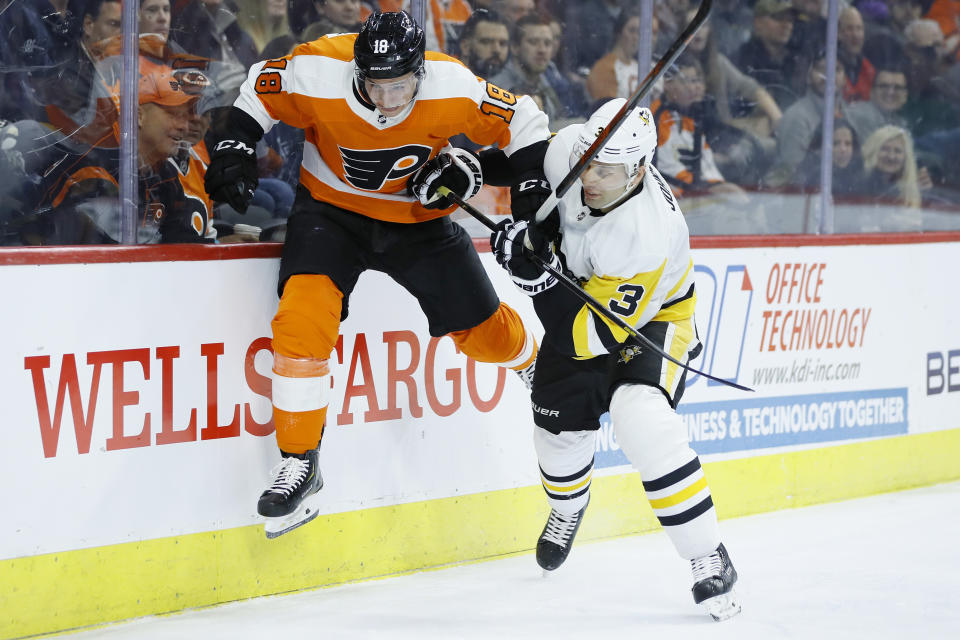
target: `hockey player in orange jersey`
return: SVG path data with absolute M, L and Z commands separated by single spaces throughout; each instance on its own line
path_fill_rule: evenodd
M 500 302 L 465 231 L 448 218 L 454 204 L 436 193 L 441 185 L 467 199 L 482 187 L 482 164 L 473 154 L 447 146 L 449 138 L 462 132 L 481 146 L 496 144 L 506 155 L 513 175 L 543 180 L 542 161 L 549 135 L 546 117 L 529 97 L 513 95 L 475 76 L 455 58 L 425 50 L 424 32 L 406 12 L 375 12 L 365 21 L 359 33 L 330 35 L 298 46 L 289 56 L 254 64 L 235 104 L 217 121 L 205 187 L 212 198 L 244 212 L 258 182 L 254 145 L 278 120 L 304 129 L 306 140 L 297 196 L 288 225 L 279 273 L 280 304 L 272 323 L 274 356 L 273 401 L 277 440 L 283 459 L 257 506 L 269 538 L 312 520 L 322 481 L 316 461 L 331 392 L 329 359 L 354 286 L 363 270 L 374 269 L 388 274 L 417 298 L 427 317 L 431 336 L 450 335 L 461 351 L 473 359 L 512 368 L 529 384 L 538 345 L 515 311 Z M 528 194 L 517 193 L 515 206 L 523 207 Z

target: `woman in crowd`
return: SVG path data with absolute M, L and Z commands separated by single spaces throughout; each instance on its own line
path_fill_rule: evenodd
M 288 18 L 287 5 L 287 0 L 237 0 L 239 9 L 237 13 L 237 18 L 240 25 L 253 39 L 256 46 L 262 57 L 265 49 L 269 43 L 277 38 L 285 36 L 293 37 Z
M 922 205 L 921 191 L 932 188 L 932 182 L 925 168 L 918 168 L 915 156 L 912 138 L 906 130 L 892 125 L 886 125 L 878 129 L 867 138 L 863 148 L 865 175 L 861 190 L 861 194 L 874 196 L 880 200 L 912 208 L 918 208 Z
M 637 57 L 641 28 L 639 13 L 625 13 L 614 25 L 614 43 L 610 50 L 593 65 L 587 78 L 586 85 L 591 100 L 596 101 L 605 98 L 629 98 L 637 88 L 638 78 L 638 66 Z M 653 33 L 657 33 L 657 20 L 654 16 Z
M 863 160 L 859 141 L 853 128 L 847 121 L 840 119 L 834 122 L 832 153 L 832 195 L 842 197 L 857 193 L 861 190 L 865 178 Z M 807 154 L 795 177 L 794 184 L 799 187 L 817 189 L 820 185 L 822 131 L 814 137 Z

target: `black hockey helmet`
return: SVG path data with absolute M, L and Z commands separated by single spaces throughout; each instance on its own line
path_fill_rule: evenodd
M 406 11 L 392 12 L 377 11 L 369 16 L 363 24 L 354 45 L 354 56 L 357 67 L 357 74 L 361 88 L 365 79 L 386 79 L 398 77 L 411 72 L 421 72 L 423 68 L 426 44 L 424 31 Z

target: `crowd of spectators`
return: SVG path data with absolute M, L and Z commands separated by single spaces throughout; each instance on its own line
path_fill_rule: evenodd
M 835 202 L 942 211 L 960 210 L 960 100 L 960 3 L 952 0 L 841 0 L 838 24 L 835 100 L 827 106 L 826 0 L 715 0 L 713 14 L 648 98 L 660 129 L 656 164 L 682 198 L 704 198 L 711 215 L 750 210 L 752 233 L 787 231 L 765 221 L 763 209 L 781 198 L 819 192 L 823 161 L 831 166 Z M 260 185 L 249 212 L 244 216 L 210 201 L 201 187 L 208 156 L 203 137 L 218 109 L 231 104 L 251 64 L 289 54 L 298 44 L 332 33 L 356 31 L 370 11 L 408 8 L 405 0 L 140 0 L 140 76 L 138 105 L 140 242 L 237 242 L 281 237 L 298 179 L 304 132 L 279 124 L 258 145 Z M 0 0 L 0 197 L 0 244 L 67 244 L 119 242 L 121 0 Z M 648 33 L 656 60 L 689 22 L 699 3 L 694 1 L 655 2 L 652 24 L 643 24 L 638 0 L 425 0 L 428 47 L 456 56 L 480 76 L 509 91 L 531 95 L 547 113 L 552 130 L 583 120 L 606 99 L 631 96 L 647 69 L 637 64 L 640 38 Z M 833 156 L 822 159 L 823 123 L 827 108 L 833 109 Z M 504 194 L 486 192 L 479 200 L 505 213 Z

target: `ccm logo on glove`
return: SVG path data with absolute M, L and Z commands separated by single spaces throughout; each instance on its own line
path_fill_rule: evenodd
M 214 150 L 215 152 L 224 151 L 238 151 L 252 156 L 255 150 L 242 141 L 234 140 L 222 140 L 216 145 Z

